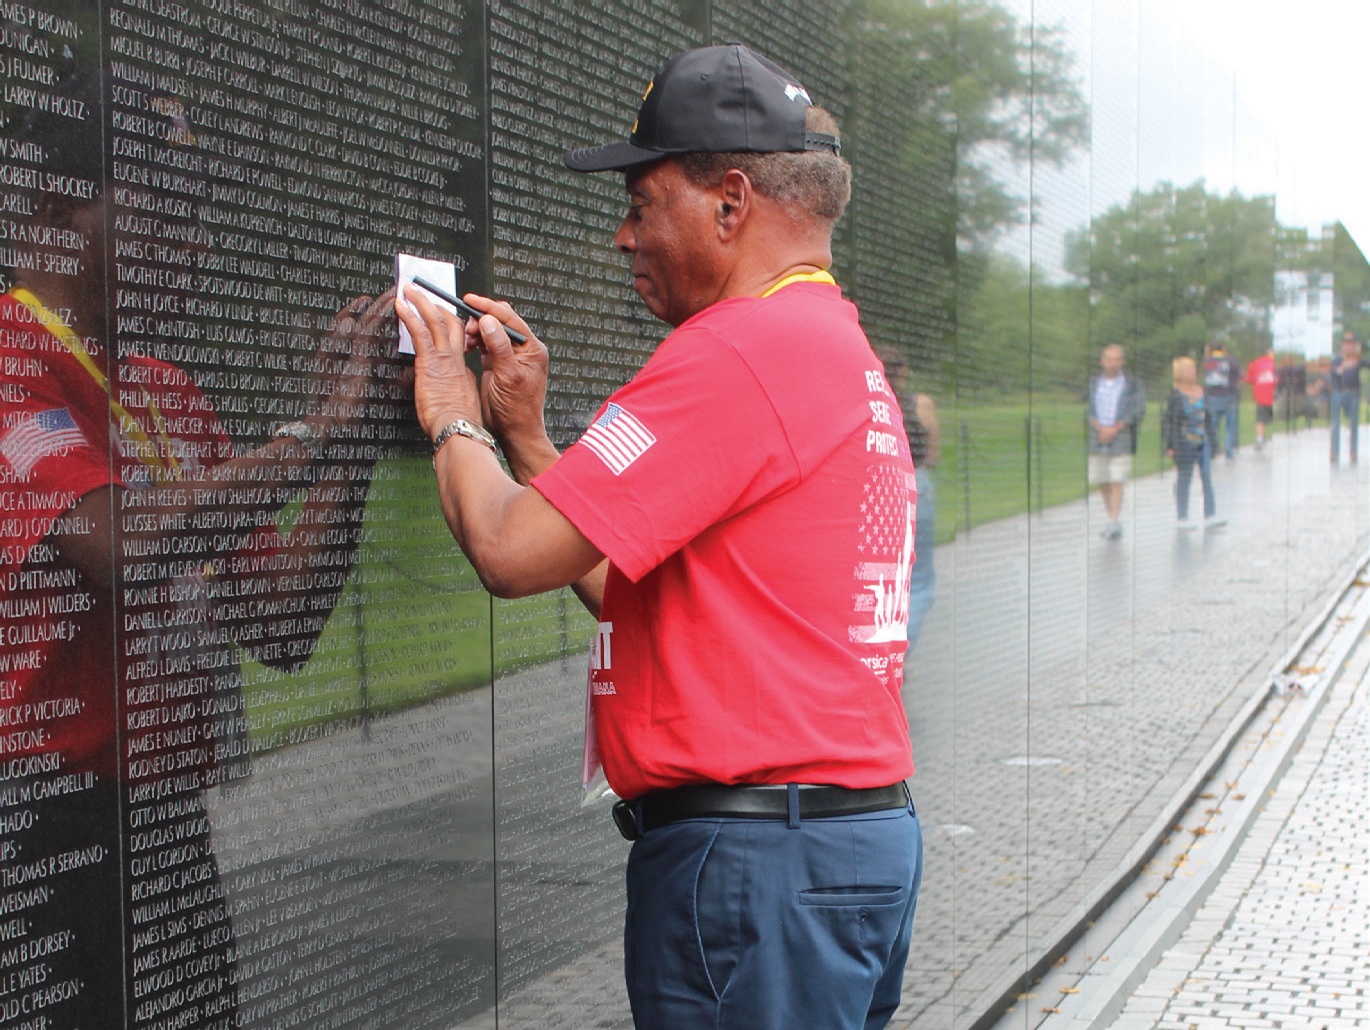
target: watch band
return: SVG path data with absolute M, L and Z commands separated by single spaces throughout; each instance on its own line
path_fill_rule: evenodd
M 436 458 L 439 451 L 448 440 L 457 435 L 464 436 L 486 445 L 493 451 L 497 449 L 496 442 L 492 435 L 483 428 L 464 419 L 458 419 L 444 427 L 433 440 L 433 460 L 436 468 Z

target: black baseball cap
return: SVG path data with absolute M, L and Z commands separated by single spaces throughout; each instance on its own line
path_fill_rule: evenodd
M 834 135 L 805 131 L 805 112 L 813 101 L 795 76 L 738 43 L 694 49 L 674 55 L 665 62 L 648 86 L 628 141 L 572 150 L 564 158 L 567 167 L 580 172 L 623 170 L 673 154 L 693 152 L 788 152 L 821 151 L 840 154 L 840 140 Z

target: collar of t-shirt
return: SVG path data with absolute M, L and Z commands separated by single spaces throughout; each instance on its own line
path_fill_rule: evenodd
M 818 282 L 836 286 L 836 281 L 830 273 L 825 270 L 820 270 L 812 273 L 796 273 L 786 277 L 763 293 L 762 298 L 768 297 L 787 286 L 797 282 Z

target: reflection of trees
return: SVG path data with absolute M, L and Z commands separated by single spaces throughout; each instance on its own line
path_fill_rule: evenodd
M 989 271 L 988 254 L 996 238 L 1025 217 L 1026 198 L 1015 195 L 1001 170 L 1029 160 L 1059 163 L 1086 139 L 1087 110 L 1062 30 L 1024 25 L 1002 6 L 985 0 L 914 2 L 907 0 L 870 0 L 856 9 L 850 42 L 850 104 L 846 130 L 856 175 L 854 212 L 848 222 L 856 274 L 851 279 L 868 333 L 882 351 L 902 350 L 920 381 L 948 381 L 986 366 L 979 345 L 979 300 L 996 301 L 982 289 Z
M 963 382 L 969 372 L 975 386 L 1012 393 L 1029 387 L 1027 333 L 1031 330 L 1032 385 L 1078 390 L 1084 387 L 1087 369 L 1079 360 L 1080 341 L 1088 340 L 1094 353 L 1109 343 L 1122 343 L 1133 357 L 1137 373 L 1154 384 L 1168 383 L 1171 359 L 1180 353 L 1200 357 L 1205 343 L 1224 337 L 1237 358 L 1248 362 L 1270 344 L 1269 309 L 1275 299 L 1273 277 L 1276 269 L 1334 273 L 1339 311 L 1345 325 L 1365 340 L 1370 330 L 1370 266 L 1340 222 L 1312 238 L 1306 229 L 1279 225 L 1272 198 L 1210 192 L 1201 180 L 1181 189 L 1164 182 L 1111 208 L 1067 238 L 1066 268 L 1077 281 L 1051 284 L 1007 256 L 961 255 L 961 263 L 978 262 L 974 292 L 961 300 L 961 334 L 973 335 L 974 367 L 960 371 Z
M 1044 282 L 1039 271 L 1034 269 L 1031 277 L 1023 265 L 1009 256 L 993 255 L 983 260 L 974 294 L 961 304 L 966 322 L 973 318 L 976 367 L 971 370 L 974 387 L 1008 393 L 1027 391 L 1028 387 L 1078 391 L 1083 385 L 1080 355 L 1090 332 L 1087 290 L 1079 284 L 1052 284 Z
M 1004 160 L 1061 164 L 1087 137 L 1088 112 L 1074 70 L 1075 57 L 1066 45 L 1062 28 L 1020 25 L 1011 13 L 992 3 L 964 2 L 923 7 L 932 31 L 953 38 L 956 49 L 956 73 L 951 94 L 959 149 L 957 176 L 958 227 L 963 249 L 981 249 L 1002 230 L 1023 220 L 1024 198 L 1013 195 L 996 175 L 996 166 Z
M 1183 354 L 1199 357 L 1205 344 L 1221 336 L 1240 360 L 1249 361 L 1270 344 L 1269 309 L 1274 300 L 1275 269 L 1334 273 L 1338 306 L 1345 325 L 1364 339 L 1370 330 L 1370 266 L 1340 222 L 1313 238 L 1306 229 L 1282 226 L 1276 221 L 1273 198 L 1210 192 L 1201 180 L 1181 189 L 1164 182 L 1107 210 L 1067 238 L 1066 268 L 1078 281 L 1061 284 L 1044 283 L 1010 258 L 997 255 L 984 261 L 974 295 L 962 302 L 962 312 L 975 319 L 976 385 L 1008 392 L 1028 387 L 1026 336 L 1030 322 L 1035 382 L 1082 389 L 1087 371 L 1076 359 L 1079 341 L 1088 339 L 1094 353 L 1109 343 L 1121 343 L 1132 353 L 1137 373 L 1154 384 L 1168 382 L 1172 357 Z
M 1095 218 L 1089 230 L 1073 234 L 1068 240 L 1066 266 L 1071 273 L 1089 283 L 1093 307 L 1091 336 L 1098 345 L 1114 342 L 1135 346 L 1137 369 L 1145 378 L 1164 378 L 1175 354 L 1200 355 L 1204 344 L 1218 335 L 1228 336 L 1237 355 L 1247 360 L 1269 343 L 1268 308 L 1273 298 L 1276 230 L 1273 198 L 1211 193 L 1201 180 L 1181 189 L 1164 182 Z

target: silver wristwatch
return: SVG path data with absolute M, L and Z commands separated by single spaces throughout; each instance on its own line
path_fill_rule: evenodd
M 454 436 L 464 436 L 482 443 L 496 451 L 498 446 L 492 435 L 483 428 L 464 419 L 458 419 L 444 427 L 433 440 L 433 460 L 436 468 L 436 457 L 439 451 L 448 440 Z

